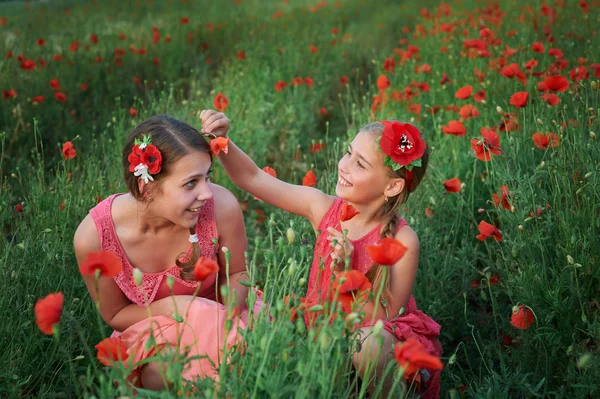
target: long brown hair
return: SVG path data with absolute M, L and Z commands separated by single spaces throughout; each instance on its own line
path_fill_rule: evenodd
M 421 159 L 421 167 L 414 167 L 412 179 L 410 186 L 406 186 L 399 194 L 393 197 L 389 197 L 382 207 L 376 212 L 376 217 L 382 219 L 382 225 L 380 233 L 380 238 L 394 238 L 400 219 L 398 212 L 399 207 L 407 201 L 410 195 L 418 186 L 424 177 L 427 168 L 429 156 L 429 149 L 427 148 Z M 380 299 L 383 306 L 384 301 L 389 303 L 391 297 L 389 273 L 383 273 L 384 266 L 373 264 L 366 274 L 366 276 L 372 284 L 372 288 L 373 292 L 377 293 L 383 288 Z M 384 125 L 379 122 L 375 122 L 362 127 L 359 132 L 364 132 L 371 133 L 375 135 L 382 135 L 384 130 Z M 406 180 L 406 168 L 401 168 L 395 171 L 390 167 L 386 167 L 391 178 L 402 178 Z
M 151 117 L 137 125 L 129 137 L 123 149 L 122 162 L 125 182 L 129 192 L 136 200 L 150 204 L 153 195 L 160 193 L 162 180 L 169 175 L 170 171 L 175 163 L 193 150 L 208 153 L 212 157 L 209 146 L 204 137 L 193 127 L 168 115 L 160 114 Z M 162 160 L 160 172 L 152 176 L 155 182 L 154 187 L 141 193 L 138 184 L 138 177 L 129 171 L 129 164 L 128 157 L 132 150 L 136 139 L 142 140 L 142 135 L 150 135 L 152 145 L 157 147 L 161 154 Z M 184 262 L 179 260 L 186 254 L 180 254 L 176 260 L 176 264 L 182 268 L 181 277 L 186 280 L 194 280 L 193 273 L 193 268 L 201 253 L 199 243 L 193 243 L 191 255 L 188 261 Z M 190 228 L 190 234 L 195 234 L 195 227 Z

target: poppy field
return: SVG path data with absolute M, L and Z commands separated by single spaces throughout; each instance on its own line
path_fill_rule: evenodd
M 133 127 L 154 114 L 167 113 L 200 129 L 197 112 L 205 108 L 225 112 L 231 122 L 230 137 L 262 168 L 288 182 L 313 186 L 333 195 L 338 177 L 337 163 L 361 125 L 384 119 L 410 121 L 419 127 L 431 153 L 427 175 L 399 212 L 420 237 L 420 262 L 413 293 L 420 309 L 441 325 L 441 398 L 594 398 L 600 395 L 600 120 L 599 0 L 422 1 L 418 2 L 351 0 L 225 0 L 218 6 L 203 0 L 48 1 L 0 2 L 0 259 L 0 397 L 140 397 L 355 398 L 376 397 L 356 375 L 349 360 L 357 345 L 354 313 L 328 320 L 320 316 L 311 329 L 296 315 L 321 310 L 302 307 L 316 237 L 308 221 L 274 208 L 234 186 L 215 159 L 213 182 L 231 190 L 241 203 L 248 237 L 248 285 L 262 289 L 269 311 L 256 317 L 244 335 L 244 351 L 232 351 L 219 368 L 219 384 L 207 379 L 188 384 L 177 378 L 185 361 L 175 358 L 167 373 L 174 388 L 161 392 L 137 390 L 127 383 L 128 370 L 117 342 L 104 340 L 113 332 L 101 319 L 81 277 L 73 249 L 73 232 L 92 207 L 112 194 L 125 191 L 120 151 Z M 387 367 L 397 383 L 391 397 L 411 396 L 411 382 L 401 371 L 421 367 L 406 346 Z

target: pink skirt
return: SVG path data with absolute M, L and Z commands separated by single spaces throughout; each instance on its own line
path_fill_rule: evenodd
M 128 328 L 120 334 L 115 331 L 111 336 L 119 337 L 124 340 L 128 347 L 128 363 L 134 365 L 134 369 L 129 376 L 129 380 L 136 386 L 141 387 L 141 371 L 143 366 L 135 367 L 137 363 L 154 356 L 161 350 L 168 352 L 174 349 L 181 353 L 186 353 L 188 358 L 195 358 L 186 363 L 181 377 L 185 380 L 192 381 L 196 379 L 208 377 L 218 381 L 218 369 L 223 359 L 225 349 L 229 350 L 234 345 L 241 343 L 241 337 L 238 330 L 246 328 L 248 315 L 248 311 L 244 310 L 240 315 L 228 318 L 226 307 L 219 303 L 205 298 L 197 298 L 190 303 L 189 308 L 183 322 L 179 323 L 171 317 L 163 315 L 151 317 L 138 322 Z M 254 311 L 256 315 L 262 308 L 262 292 L 258 291 Z M 231 320 L 230 329 L 226 329 L 226 320 Z M 155 343 L 147 344 L 153 335 Z

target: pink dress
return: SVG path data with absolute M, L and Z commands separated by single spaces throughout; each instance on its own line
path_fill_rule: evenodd
M 225 328 L 227 318 L 225 306 L 214 301 L 216 276 L 214 273 L 201 283 L 197 299 L 191 302 L 187 317 L 183 316 L 184 310 L 180 310 L 184 319 L 184 323 L 177 323 L 172 317 L 163 315 L 151 317 L 134 324 L 121 333 L 115 331 L 112 336 L 120 336 L 128 345 L 129 361 L 135 363 L 155 355 L 158 350 L 166 346 L 178 346 L 181 352 L 189 350 L 189 356 L 207 356 L 209 357 L 188 362 L 181 377 L 187 380 L 192 380 L 199 377 L 209 377 L 217 379 L 218 375 L 211 362 L 218 366 L 226 343 L 228 348 L 239 341 L 237 328 L 245 328 L 245 310 L 242 317 L 232 319 L 232 328 L 227 332 Z M 172 276 L 174 280 L 173 289 L 174 295 L 192 295 L 198 286 L 198 282 L 183 280 L 180 276 L 180 269 L 176 264 L 161 273 L 144 273 L 142 287 L 136 286 L 133 277 L 133 269 L 117 237 L 111 213 L 112 203 L 115 197 L 122 194 L 114 194 L 104 200 L 90 211 L 100 237 L 101 249 L 115 253 L 122 262 L 123 269 L 114 279 L 116 283 L 131 302 L 140 306 L 170 296 L 170 291 L 167 285 L 167 276 Z M 196 228 L 202 255 L 215 260 L 215 250 L 212 242 L 213 238 L 218 238 L 214 212 L 214 202 L 211 198 L 201 210 Z M 140 368 L 136 368 L 129 378 L 137 385 L 140 385 Z M 153 331 L 156 344 L 146 348 L 146 343 L 151 337 Z M 184 258 L 190 258 L 191 244 Z M 257 303 L 260 309 L 261 296 L 259 291 Z
M 332 227 L 341 230 L 339 223 L 342 209 L 343 199 L 336 198 L 332 205 L 319 224 L 319 234 L 316 241 L 313 261 L 311 267 L 306 299 L 310 303 L 322 303 L 326 301 L 327 291 L 330 284 L 332 272 L 330 266 L 332 259 L 330 255 L 332 249 L 327 239 L 328 235 L 327 228 Z M 423 344 L 426 349 L 431 355 L 440 356 L 443 349 L 437 340 L 441 327 L 432 319 L 424 313 L 417 309 L 415 300 L 411 294 L 403 315 L 390 318 L 384 321 L 384 329 L 392 334 L 400 341 L 404 341 L 411 337 L 416 339 Z M 380 226 L 378 226 L 358 240 L 351 240 L 354 250 L 351 262 L 351 268 L 366 274 L 373 262 L 366 253 L 365 246 L 377 243 L 380 238 Z M 430 378 L 425 384 L 425 391 L 421 393 L 421 397 L 426 399 L 439 397 L 440 386 L 439 377 L 439 371 L 429 370 Z M 401 218 L 398 229 L 407 225 L 405 220 Z M 309 322 L 306 315 L 305 320 Z

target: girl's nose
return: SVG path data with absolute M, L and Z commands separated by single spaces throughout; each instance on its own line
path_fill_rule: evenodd
M 201 185 L 201 188 L 198 194 L 197 199 L 200 201 L 205 201 L 209 200 L 213 198 L 213 194 L 211 189 L 210 188 L 208 183 L 206 183 Z

